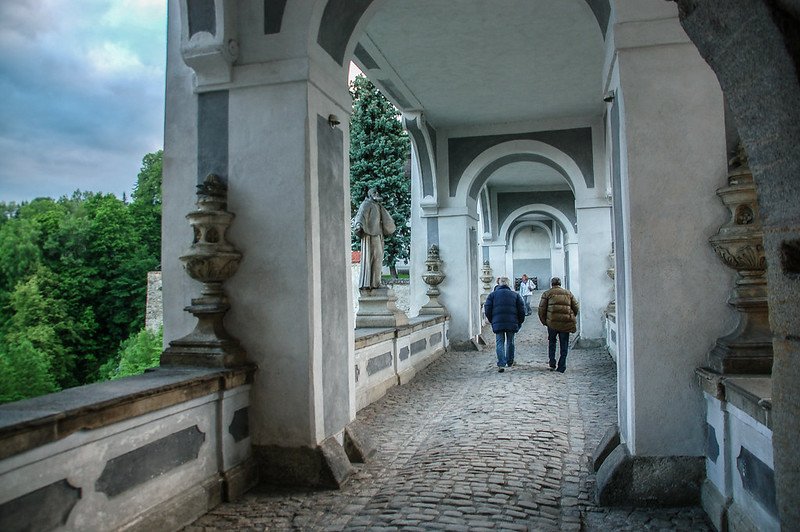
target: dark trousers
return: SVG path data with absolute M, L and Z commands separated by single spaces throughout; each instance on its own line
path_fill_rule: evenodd
M 561 332 L 548 327 L 548 347 L 549 363 L 550 367 L 556 367 L 556 370 L 563 373 L 566 368 L 566 359 L 568 350 L 569 338 L 569 332 Z M 556 341 L 558 341 L 560 348 L 560 356 L 557 365 L 556 364 L 555 354 L 556 348 Z

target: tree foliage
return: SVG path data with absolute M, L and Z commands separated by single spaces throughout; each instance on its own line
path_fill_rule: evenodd
M 103 367 L 101 371 L 102 376 L 107 379 L 116 379 L 128 376 L 137 375 L 152 367 L 158 366 L 162 351 L 163 335 L 163 328 L 156 332 L 143 328 L 136 334 L 122 342 L 118 355 L 113 359 L 108 361 Z
M 111 360 L 119 360 L 118 350 L 122 341 L 138 334 L 144 323 L 147 272 L 160 265 L 160 189 L 162 152 L 145 155 L 131 205 L 111 195 L 76 191 L 71 197 L 41 198 L 21 204 L 0 204 L 0 360 L 0 402 L 20 399 L 92 382 L 105 377 L 100 369 Z
M 370 187 L 376 187 L 384 199 L 382 203 L 392 215 L 397 228 L 395 233 L 385 241 L 384 264 L 393 268 L 398 261 L 409 259 L 410 252 L 410 177 L 405 170 L 410 153 L 410 143 L 399 119 L 399 112 L 364 75 L 358 75 L 351 84 L 351 94 L 353 98 L 353 110 L 350 127 L 350 173 L 351 211 L 355 213 Z M 353 233 L 352 238 L 353 250 L 360 247 L 360 240 Z

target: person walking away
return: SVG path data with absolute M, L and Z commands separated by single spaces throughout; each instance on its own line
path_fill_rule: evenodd
M 534 285 L 532 281 L 528 278 L 527 274 L 523 274 L 521 280 L 519 291 L 520 295 L 523 299 L 525 310 L 525 315 L 529 316 L 532 312 L 530 304 L 530 299 L 532 295 L 534 289 Z
M 538 315 L 541 323 L 547 327 L 548 335 L 548 344 L 549 366 L 551 370 L 556 370 L 561 373 L 565 372 L 570 333 L 575 333 L 577 329 L 577 322 L 576 317 L 579 311 L 579 305 L 573 294 L 568 290 L 561 287 L 561 279 L 554 276 L 551 281 L 551 288 L 543 293 L 538 308 Z M 557 365 L 555 360 L 556 341 L 558 341 L 560 349 L 560 355 Z
M 485 316 L 492 325 L 492 329 L 496 336 L 496 349 L 498 372 L 504 372 L 504 367 L 511 367 L 514 363 L 515 348 L 514 343 L 514 336 L 519 330 L 525 318 L 525 307 L 521 296 L 509 287 L 509 277 L 500 277 L 498 287 L 489 294 L 484 305 Z

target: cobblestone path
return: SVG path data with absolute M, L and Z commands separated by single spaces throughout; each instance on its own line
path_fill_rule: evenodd
M 710 531 L 700 508 L 659 509 L 599 508 L 592 501 L 594 478 L 588 460 L 604 432 L 616 419 L 615 365 L 604 349 L 573 350 L 569 354 L 566 374 L 553 373 L 547 368 L 546 333 L 532 316 L 517 337 L 517 364 L 503 373 L 497 373 L 493 348 L 480 352 L 447 352 L 406 386 L 395 387 L 383 398 L 359 412 L 358 417 L 370 431 L 379 449 L 369 463 L 357 466 L 357 472 L 342 490 L 321 491 L 256 489 L 235 502 L 222 504 L 185 530 L 449 530 L 458 531 L 499 530 L 669 530 Z

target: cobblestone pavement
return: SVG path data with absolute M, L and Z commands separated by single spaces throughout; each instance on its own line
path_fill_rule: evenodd
M 592 501 L 594 478 L 588 463 L 593 450 L 616 417 L 615 365 L 603 349 L 585 349 L 570 351 L 566 374 L 548 371 L 545 331 L 532 316 L 517 336 L 517 365 L 498 374 L 493 350 L 446 353 L 407 385 L 395 387 L 383 398 L 359 412 L 358 417 L 371 432 L 379 450 L 341 490 L 317 491 L 256 489 L 235 502 L 222 504 L 184 530 L 191 532 L 218 530 L 448 530 L 456 531 L 503 530 L 671 530 L 710 531 L 700 508 L 657 509 L 599 508 Z

